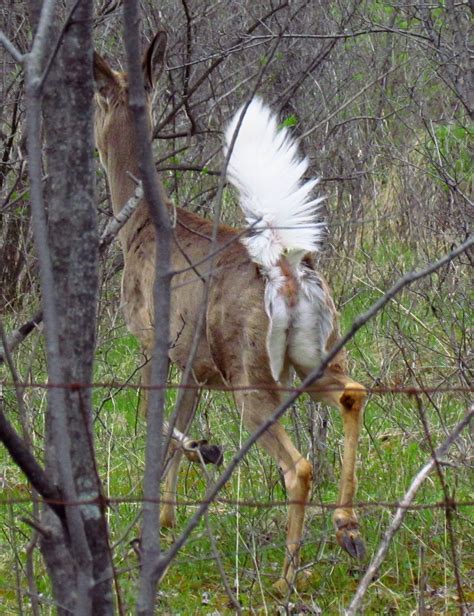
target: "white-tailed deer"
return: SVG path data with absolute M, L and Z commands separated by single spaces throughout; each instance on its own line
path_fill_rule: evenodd
M 206 319 L 193 365 L 196 388 L 187 389 L 177 418 L 177 429 L 186 432 L 195 412 L 200 387 L 223 385 L 236 388 L 234 396 L 249 432 L 259 428 L 281 402 L 283 396 L 276 385 L 287 382 L 293 370 L 302 378 L 314 369 L 339 337 L 338 316 L 327 285 L 315 268 L 312 256 L 321 238 L 321 227 L 314 221 L 319 200 L 309 196 L 317 181 L 301 181 L 308 163 L 298 157 L 297 148 L 285 129 L 278 130 L 277 122 L 266 107 L 254 99 L 245 113 L 230 159 L 227 176 L 240 192 L 241 206 L 251 228 L 244 240 L 237 230 L 221 225 L 218 231 L 218 246 L 225 246 L 215 258 L 206 313 Z M 212 229 L 212 223 L 184 209 L 173 208 L 172 269 L 181 272 L 173 281 L 169 359 L 182 369 L 186 364 L 204 294 Z M 136 187 L 129 174 L 139 175 L 132 118 L 128 107 L 127 74 L 114 72 L 102 58 L 96 54 L 94 66 L 97 92 L 96 131 L 97 147 L 108 178 L 114 212 L 118 213 L 133 193 Z M 354 508 L 356 451 L 366 393 L 363 387 L 346 375 L 346 356 L 340 351 L 318 382 L 321 391 L 309 395 L 341 409 L 344 431 L 344 450 L 338 504 L 333 516 L 338 543 L 353 556 L 360 557 L 365 553 Z M 142 202 L 120 233 L 124 259 L 122 301 L 127 326 L 139 339 L 148 357 L 153 347 L 153 291 L 155 252 L 155 235 L 146 202 Z M 292 585 L 297 571 L 306 504 L 311 496 L 312 467 L 293 444 L 283 427 L 275 423 L 258 441 L 281 468 L 290 502 L 283 574 L 275 586 L 284 593 Z M 151 90 L 163 66 L 166 34 L 159 32 L 147 50 L 143 63 L 147 92 Z M 180 454 L 177 450 L 165 481 L 161 520 L 163 526 L 174 526 L 176 489 Z M 242 112 L 238 112 L 226 132 L 228 148 Z

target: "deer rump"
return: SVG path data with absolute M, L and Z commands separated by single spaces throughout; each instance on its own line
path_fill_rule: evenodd
M 226 132 L 226 152 L 231 151 L 227 171 L 229 181 L 238 189 L 240 204 L 249 226 L 248 235 L 242 240 L 252 261 L 256 263 L 265 281 L 264 303 L 269 322 L 266 344 L 272 376 L 277 381 L 287 383 L 291 364 L 306 369 L 312 369 L 319 364 L 326 350 L 333 328 L 334 307 L 324 283 L 315 270 L 311 254 L 318 251 L 324 231 L 324 225 L 317 221 L 322 197 L 312 198 L 311 193 L 319 180 L 315 179 L 303 181 L 302 177 L 308 166 L 308 160 L 300 158 L 295 141 L 289 137 L 288 129 L 278 126 L 275 118 L 259 99 L 253 99 L 249 105 L 240 109 L 235 115 Z

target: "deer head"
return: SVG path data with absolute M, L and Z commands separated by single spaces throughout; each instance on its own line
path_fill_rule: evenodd
M 130 149 L 131 159 L 134 159 L 134 144 L 133 125 L 128 104 L 128 82 L 126 73 L 112 70 L 106 61 L 95 51 L 94 56 L 94 77 L 96 84 L 96 104 L 95 127 L 96 143 L 102 163 L 109 172 L 109 154 L 113 149 L 126 147 Z M 149 109 L 150 125 L 151 123 L 151 93 L 163 70 L 167 43 L 167 34 L 163 31 L 159 31 L 154 37 L 143 56 L 142 67 Z

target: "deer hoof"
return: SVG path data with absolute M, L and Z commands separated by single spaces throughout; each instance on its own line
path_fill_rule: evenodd
M 188 459 L 193 462 L 198 463 L 204 462 L 206 464 L 213 464 L 220 466 L 223 461 L 223 449 L 216 445 L 210 445 L 206 439 L 196 440 L 188 442 L 185 448 L 185 454 Z
M 359 560 L 364 559 L 366 552 L 365 546 L 358 529 L 352 528 L 340 528 L 336 533 L 336 538 L 339 544 L 350 556 Z
M 214 464 L 218 466 L 222 465 L 223 459 L 223 453 L 222 448 L 216 445 L 210 445 L 206 442 L 201 445 L 200 449 L 203 459 L 206 464 Z

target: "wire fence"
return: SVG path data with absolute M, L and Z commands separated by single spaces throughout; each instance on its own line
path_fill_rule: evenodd
M 235 601 L 235 589 L 229 581 L 229 563 L 222 565 L 226 549 L 215 545 L 214 531 L 228 532 L 224 518 L 250 521 L 255 533 L 268 533 L 268 524 L 261 521 L 276 516 L 279 520 L 288 507 L 304 504 L 309 519 L 318 521 L 319 530 L 306 534 L 302 540 L 302 550 L 325 543 L 331 535 L 327 525 L 328 516 L 346 506 L 359 512 L 362 529 L 380 524 L 382 512 L 387 512 L 383 522 L 384 534 L 371 532 L 365 541 L 374 552 L 368 567 L 362 566 L 359 585 L 345 614 L 355 614 L 368 587 L 379 582 L 377 571 L 406 515 L 410 516 L 405 523 L 406 528 L 420 524 L 420 519 L 444 521 L 446 535 L 443 556 L 446 563 L 445 578 L 451 576 L 457 591 L 457 600 L 453 603 L 467 615 L 469 607 L 469 584 L 465 560 L 466 548 L 463 539 L 474 503 L 466 489 L 459 496 L 459 483 L 466 483 L 471 461 L 468 431 L 463 431 L 463 440 L 457 440 L 457 449 L 439 454 L 434 444 L 451 437 L 455 417 L 458 422 L 463 413 L 462 406 L 472 395 L 474 387 L 452 383 L 446 378 L 437 383 L 410 385 L 376 383 L 364 387 L 369 401 L 390 396 L 405 400 L 412 409 L 413 421 L 419 424 L 415 437 L 422 457 L 404 473 L 411 481 L 409 490 L 396 485 L 397 498 L 362 498 L 351 503 L 341 503 L 316 488 L 309 501 L 281 497 L 281 491 L 268 487 L 253 498 L 242 494 L 239 487 L 235 496 L 226 490 L 208 497 L 208 489 L 218 483 L 221 472 L 219 468 L 209 473 L 201 457 L 201 472 L 197 464 L 198 485 L 180 490 L 175 500 L 164 495 L 158 499 L 145 498 L 141 493 L 140 469 L 136 470 L 137 483 L 132 493 L 122 491 L 111 485 L 93 498 L 68 499 L 39 496 L 26 483 L 10 481 L 7 476 L 0 478 L 7 493 L 0 497 L 0 512 L 12 534 L 22 523 L 41 536 L 44 528 L 33 512 L 43 503 L 62 511 L 69 507 L 96 506 L 109 517 L 120 516 L 123 507 L 127 508 L 127 528 L 111 533 L 114 547 L 110 549 L 111 561 L 128 559 L 127 550 L 135 552 L 140 559 L 140 542 L 132 535 L 138 528 L 143 508 L 146 504 L 175 505 L 192 512 L 205 508 L 211 517 L 206 517 L 208 528 L 205 534 L 214 547 L 206 556 L 193 557 L 216 565 L 230 602 Z M 106 391 L 105 399 L 112 399 L 130 390 L 139 401 L 139 392 L 164 390 L 177 393 L 182 390 L 206 389 L 217 393 L 256 392 L 269 391 L 286 396 L 340 391 L 340 387 L 286 385 L 265 383 L 242 386 L 167 382 L 160 385 L 149 385 L 114 378 L 87 382 L 58 383 L 41 381 L 0 379 L 0 402 L 13 398 L 14 391 L 19 396 L 56 389 L 64 389 L 81 396 L 83 392 Z M 457 411 L 444 424 L 429 427 L 422 403 L 436 407 L 436 400 L 446 400 L 452 394 L 457 396 Z M 285 550 L 283 533 L 271 534 L 259 543 L 261 554 Z M 418 488 L 428 475 L 422 473 L 429 466 L 437 487 L 415 499 L 415 492 L 407 498 L 414 484 Z M 225 460 L 228 469 L 239 454 L 241 443 L 232 438 L 226 444 L 226 457 L 232 455 L 232 460 Z M 388 453 L 386 475 L 395 479 L 405 460 L 394 461 Z M 240 538 L 240 531 L 236 531 L 236 559 L 242 551 L 255 558 L 252 551 Z M 420 531 L 415 531 L 418 549 L 424 551 L 426 542 Z M 119 589 L 123 574 L 119 567 L 113 571 L 115 584 Z M 41 451 L 41 432 L 36 434 L 34 451 Z M 178 569 L 186 564 L 186 558 L 182 555 L 175 560 Z M 253 563 L 259 575 L 269 576 L 258 563 Z M 289 614 L 294 613 L 290 600 L 282 603 Z M 465 411 L 465 427 L 472 418 L 473 410 Z M 325 558 L 319 557 L 310 565 L 323 566 Z M 239 415 L 228 415 L 228 421 L 235 425 Z M 103 402 L 97 407 L 95 419 L 104 411 Z M 211 428 L 208 432 L 218 440 L 224 429 L 216 434 Z M 104 482 L 109 483 L 113 471 L 107 470 Z M 323 456 L 324 452 L 312 450 L 310 456 Z M 359 464 L 365 465 L 363 452 L 359 456 Z M 18 581 L 16 593 L 25 592 Z M 188 551 L 192 554 L 193 544 L 200 538 L 192 540 Z M 102 477 L 105 468 L 101 467 L 97 477 Z M 251 467 L 257 458 L 251 458 L 248 463 Z M 310 566 L 303 563 L 302 571 Z M 384 465 L 382 451 L 380 463 Z M 255 470 L 250 468 L 250 478 Z
M 152 499 L 141 497 L 125 497 L 101 496 L 96 498 L 80 499 L 73 501 L 68 501 L 61 499 L 51 499 L 41 498 L 41 501 L 51 505 L 71 506 L 94 505 L 107 506 L 125 504 L 136 504 L 151 503 L 170 504 L 187 507 L 211 504 L 262 509 L 268 509 L 293 505 L 304 505 L 308 508 L 318 510 L 321 514 L 341 508 L 345 503 L 309 502 L 294 499 L 282 500 L 273 500 L 265 502 L 256 500 L 223 498 L 218 497 L 211 500 L 204 499 L 177 499 L 171 500 L 166 498 Z M 399 501 L 395 502 L 373 501 L 368 502 L 356 501 L 350 505 L 357 509 L 396 509 L 400 508 L 407 511 L 419 511 L 441 509 L 456 509 L 462 507 L 474 507 L 474 500 L 456 500 L 451 498 L 433 503 L 412 503 L 405 505 Z M 38 500 L 32 497 L 24 497 L 20 498 L 0 498 L 0 506 L 29 504 Z
M 94 389 L 109 389 L 142 391 L 202 389 L 228 393 L 252 391 L 268 391 L 294 394 L 315 393 L 321 394 L 326 392 L 339 391 L 340 387 L 325 387 L 314 385 L 308 387 L 290 386 L 266 383 L 249 386 L 213 385 L 208 386 L 195 383 L 177 383 L 171 382 L 161 385 L 147 385 L 115 380 L 86 383 L 16 382 L 0 379 L 0 401 L 3 396 L 3 389 L 32 390 L 44 390 L 62 388 L 73 392 Z M 173 501 L 163 498 L 157 500 L 136 496 L 127 496 L 101 495 L 97 498 L 73 500 L 40 498 L 43 502 L 55 505 L 70 506 L 97 504 L 101 506 L 108 506 L 124 504 L 142 504 L 146 502 L 158 502 L 162 504 L 175 504 L 183 506 L 195 506 L 212 503 L 229 506 L 268 509 L 275 507 L 286 507 L 293 504 L 304 504 L 307 508 L 324 513 L 345 506 L 339 502 L 303 501 L 287 499 L 266 500 L 229 498 L 218 497 L 208 500 L 183 498 Z M 457 499 L 446 495 L 445 499 L 436 502 L 403 504 L 399 501 L 374 500 L 353 502 L 352 506 L 358 509 L 384 509 L 393 510 L 401 508 L 410 511 L 445 509 L 455 510 L 462 507 L 474 507 L 474 499 Z M 389 394 L 416 397 L 424 395 L 454 393 L 469 394 L 474 392 L 474 387 L 466 386 L 441 385 L 423 386 L 378 385 L 365 387 L 367 394 L 384 396 Z M 22 505 L 38 501 L 38 497 L 23 497 L 0 498 L 0 506 Z M 428 442 L 431 436 L 428 432 L 425 437 Z
M 115 381 L 84 383 L 19 382 L 15 383 L 10 381 L 0 380 L 0 387 L 17 387 L 21 389 L 63 389 L 74 391 L 93 389 L 123 389 L 157 391 L 162 390 L 178 390 L 182 389 L 196 390 L 205 389 L 211 391 L 229 392 L 264 391 L 300 394 L 309 393 L 319 393 L 340 391 L 340 386 L 321 386 L 315 385 L 303 387 L 297 386 L 288 386 L 276 384 L 254 384 L 246 386 L 189 383 L 185 384 L 179 383 L 168 383 L 161 385 L 146 385 L 127 382 Z M 385 385 L 369 386 L 363 385 L 367 394 L 403 394 L 409 396 L 437 393 L 474 393 L 474 387 L 470 386 L 413 386 Z

